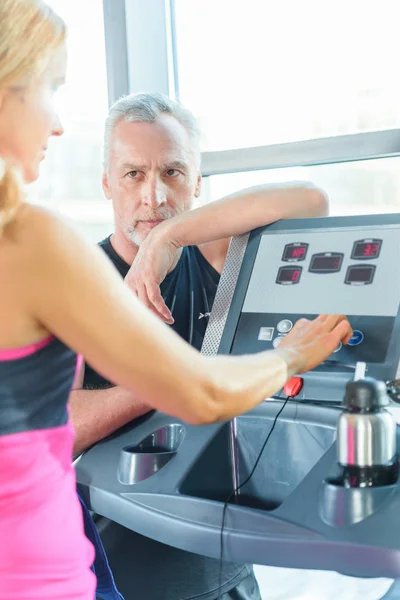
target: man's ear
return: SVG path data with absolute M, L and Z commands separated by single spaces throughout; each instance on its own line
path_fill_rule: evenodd
M 102 185 L 104 193 L 107 199 L 111 200 L 111 192 L 109 184 L 108 175 L 105 170 L 103 173 L 102 181 Z
M 200 172 L 199 171 L 197 178 L 197 182 L 196 184 L 194 196 L 197 198 L 199 198 L 201 193 L 202 180 L 202 176 Z

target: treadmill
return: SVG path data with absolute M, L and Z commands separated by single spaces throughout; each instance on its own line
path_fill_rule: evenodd
M 288 401 L 278 419 L 258 465 L 249 481 L 234 494 L 234 490 L 247 479 L 286 396 L 282 390 L 253 410 L 228 422 L 196 427 L 157 411 L 122 429 L 85 452 L 75 464 L 80 491 L 91 510 L 141 534 L 171 546 L 219 559 L 222 539 L 224 561 L 306 569 L 330 570 L 357 577 L 400 577 L 400 481 L 380 487 L 348 488 L 332 484 L 339 475 L 336 444 L 336 428 L 347 383 L 355 379 L 360 363 L 366 376 L 388 383 L 399 378 L 400 343 L 400 213 L 281 221 L 232 239 L 201 352 L 207 355 L 251 353 L 276 348 L 300 317 L 312 318 L 321 313 L 345 313 L 355 331 L 349 345 L 339 345 L 325 363 L 303 376 L 303 388 L 296 398 Z M 229 497 L 223 531 L 221 535 L 224 506 Z M 400 432 L 397 426 L 397 445 L 400 449 Z M 389 409 L 398 417 L 395 403 Z

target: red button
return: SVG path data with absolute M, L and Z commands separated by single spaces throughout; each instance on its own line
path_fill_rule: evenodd
M 283 389 L 285 394 L 289 397 L 293 397 L 293 398 L 297 396 L 301 390 L 303 386 L 303 379 L 299 377 L 292 377 L 285 385 Z

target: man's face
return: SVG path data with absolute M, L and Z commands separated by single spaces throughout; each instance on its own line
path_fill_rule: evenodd
M 199 196 L 201 179 L 195 153 L 194 145 L 185 128 L 173 116 L 162 114 L 155 123 L 122 121 L 115 126 L 111 137 L 109 163 L 109 173 L 103 175 L 103 186 L 106 197 L 112 199 L 116 225 L 129 241 L 139 246 L 151 230 L 164 220 L 190 209 L 193 198 Z

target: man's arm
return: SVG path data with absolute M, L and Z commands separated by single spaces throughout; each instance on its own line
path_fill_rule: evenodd
M 198 245 L 208 262 L 221 274 L 231 237 L 245 233 L 261 226 L 266 225 L 281 219 L 294 218 L 304 218 L 328 215 L 328 198 L 322 191 L 309 183 L 292 183 L 283 185 L 262 185 L 242 190 L 199 208 L 179 215 L 162 223 L 152 230 L 141 246 L 134 262 L 125 280 L 129 286 L 147 306 L 151 307 L 166 322 L 173 322 L 170 312 L 163 302 L 159 290 L 159 285 L 174 265 L 180 248 L 191 245 Z
M 239 191 L 202 207 L 180 215 L 163 223 L 154 230 L 154 236 L 162 238 L 178 247 L 207 244 L 207 258 L 220 273 L 223 266 L 218 270 L 218 264 L 214 264 L 213 256 L 220 258 L 221 248 L 226 254 L 229 242 L 231 237 L 245 233 L 261 226 L 269 224 L 281 219 L 318 217 L 327 215 L 329 207 L 327 196 L 319 189 L 308 183 L 295 183 L 283 185 L 261 185 Z
M 134 398 L 131 392 L 118 386 L 105 389 L 83 389 L 85 378 L 85 363 L 83 362 L 75 377 L 69 400 L 71 417 L 75 432 L 74 455 L 79 454 L 95 443 L 114 432 L 118 428 L 152 410 L 150 406 Z
M 132 392 L 118 386 L 112 388 L 96 390 L 86 390 L 82 389 L 72 391 L 70 395 L 70 402 L 71 418 L 75 431 L 74 455 L 79 454 L 95 443 L 109 435 L 127 423 L 149 412 L 152 408 L 134 397 Z

